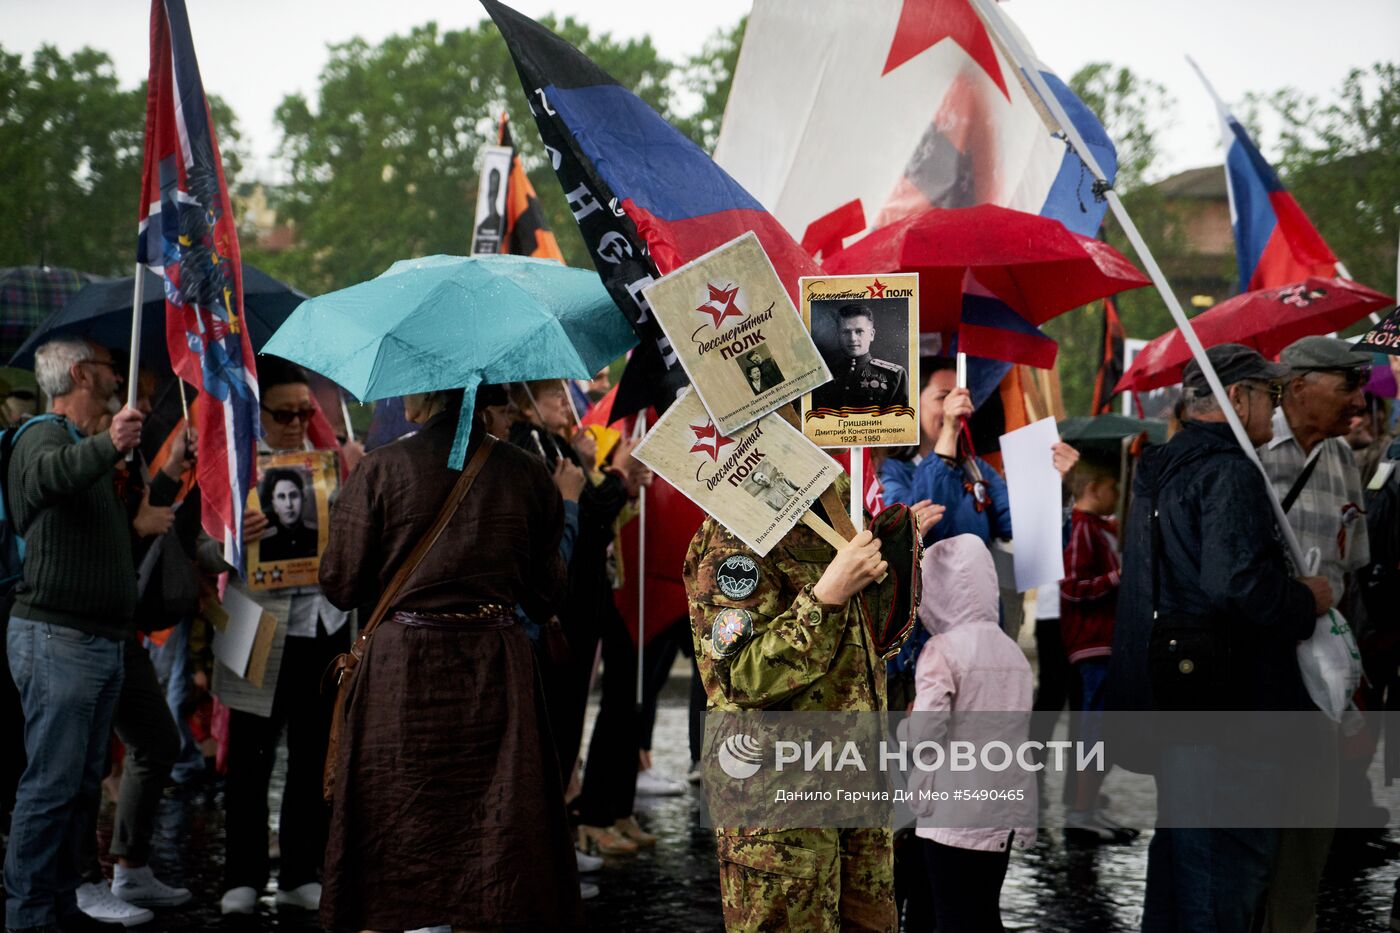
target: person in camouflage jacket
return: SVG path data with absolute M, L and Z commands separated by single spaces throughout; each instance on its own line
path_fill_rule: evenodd
M 711 517 L 706 519 L 690 544 L 683 567 L 697 663 L 711 711 L 756 710 L 885 712 L 885 669 L 853 597 L 886 571 L 877 540 L 864 531 L 839 553 L 805 525 L 797 526 L 762 558 Z M 716 827 L 717 850 L 721 865 L 721 890 L 726 930 L 894 930 L 897 926 L 893 884 L 892 832 L 882 828 L 855 829 Z M 843 477 L 837 484 L 843 495 L 849 487 Z

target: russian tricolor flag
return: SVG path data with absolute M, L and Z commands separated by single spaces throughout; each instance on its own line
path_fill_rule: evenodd
M 1296 283 L 1310 276 L 1335 277 L 1339 271 L 1336 257 L 1240 123 L 1226 107 L 1194 61 L 1189 60 L 1216 105 L 1221 121 L 1226 155 L 1225 164 L 1239 274 L 1239 288 L 1241 292 Z

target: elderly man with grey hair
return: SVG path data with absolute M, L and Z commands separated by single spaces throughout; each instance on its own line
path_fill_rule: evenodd
M 1362 506 L 1364 501 L 1359 468 L 1346 438 L 1353 416 L 1365 411 L 1364 387 L 1369 377 L 1370 358 L 1343 340 L 1326 336 L 1306 336 L 1283 349 L 1279 361 L 1289 369 L 1280 407 L 1273 414 L 1273 437 L 1257 449 L 1269 480 L 1287 511 L 1287 518 L 1304 552 L 1317 551 L 1320 561 L 1318 572 L 1327 578 L 1333 597 L 1332 606 L 1338 606 L 1355 626 L 1360 600 L 1353 591 L 1353 575 L 1370 562 L 1369 536 Z M 1266 903 L 1265 932 L 1312 930 L 1315 924 L 1317 894 L 1334 833 L 1329 827 L 1283 829 Z M 1337 769 L 1337 741 L 1335 735 L 1317 735 L 1318 768 Z M 1369 795 L 1369 784 L 1362 773 L 1351 782 L 1348 793 L 1358 804 Z
M 93 833 L 99 784 L 105 768 L 108 738 L 123 678 L 123 647 L 132 636 L 137 595 L 127 512 L 116 491 L 113 470 L 120 459 L 139 444 L 143 415 L 130 408 L 115 411 L 123 381 L 108 350 L 81 339 L 54 339 L 35 353 L 38 386 L 52 399 L 52 417 L 31 419 L 14 442 L 5 466 L 4 493 L 14 528 L 26 541 L 23 569 L 6 635 L 10 672 L 21 697 L 27 764 L 18 787 L 4 872 L 7 893 L 6 926 L 12 930 L 78 930 L 104 928 L 80 912 L 76 900 L 80 840 Z

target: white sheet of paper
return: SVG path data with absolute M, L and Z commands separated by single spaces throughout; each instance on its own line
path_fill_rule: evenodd
M 1061 477 L 1053 465 L 1052 448 L 1059 439 L 1055 419 L 1046 418 L 1000 437 L 1001 449 L 1005 470 L 1014 537 L 1014 562 L 1017 591 L 1024 592 L 1035 587 L 1060 581 L 1064 575 L 1062 534 Z
M 228 615 L 228 622 L 222 631 L 216 630 L 212 646 L 215 657 L 232 671 L 241 676 L 246 673 L 263 611 L 261 607 L 244 593 L 231 586 L 226 589 L 222 606 Z

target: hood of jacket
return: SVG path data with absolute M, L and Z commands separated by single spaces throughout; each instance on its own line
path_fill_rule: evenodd
M 923 597 L 919 613 L 921 622 L 931 634 L 938 635 L 964 625 L 987 624 L 995 627 L 998 623 L 998 580 L 992 556 L 981 538 L 973 534 L 961 534 L 936 543 L 926 550 L 923 563 Z

